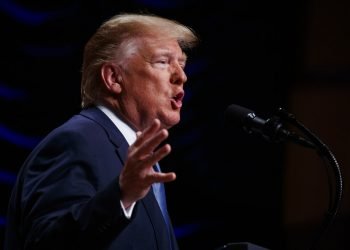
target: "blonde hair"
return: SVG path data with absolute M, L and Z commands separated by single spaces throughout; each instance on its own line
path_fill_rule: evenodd
M 123 55 L 121 49 L 124 48 L 125 41 L 129 41 L 134 38 L 149 36 L 151 37 L 155 35 L 170 38 L 176 39 L 183 50 L 194 47 L 198 41 L 196 34 L 188 27 L 176 21 L 149 14 L 120 14 L 112 17 L 101 25 L 85 46 L 83 58 L 81 87 L 82 109 L 93 105 L 98 98 L 101 87 L 100 81 L 101 81 L 99 73 L 101 66 L 106 62 L 114 60 Z

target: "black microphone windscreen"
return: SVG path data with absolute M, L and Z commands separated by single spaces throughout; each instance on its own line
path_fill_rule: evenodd
M 225 112 L 225 122 L 230 124 L 231 125 L 235 125 L 240 126 L 244 124 L 244 120 L 246 119 L 248 114 L 253 113 L 255 113 L 251 110 L 246 108 L 235 104 L 232 104 L 228 106 Z

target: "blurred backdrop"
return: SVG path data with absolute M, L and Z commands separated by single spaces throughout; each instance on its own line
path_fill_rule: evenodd
M 174 152 L 160 163 L 165 171 L 176 171 L 178 179 L 166 185 L 169 207 L 181 250 L 212 250 L 230 242 L 248 242 L 275 250 L 295 250 L 308 248 L 327 211 L 330 192 L 325 165 L 314 151 L 287 143 L 274 144 L 252 137 L 238 129 L 224 125 L 224 112 L 229 104 L 237 104 L 251 109 L 262 118 L 272 117 L 280 106 L 296 115 L 297 119 L 314 132 L 332 150 L 342 169 L 344 179 L 342 203 L 336 219 L 322 240 L 320 249 L 350 249 L 350 240 L 347 233 L 350 229 L 349 169 L 350 127 L 350 2 L 346 0 L 288 0 L 284 1 L 234 0 L 201 1 L 197 0 L 140 0 L 42 1 L 0 0 L 1 55 L 0 60 L 0 189 L 1 195 L 0 218 L 0 240 L 2 245 L 8 199 L 20 166 L 34 146 L 51 130 L 80 110 L 80 71 L 83 47 L 87 40 L 104 20 L 119 12 L 148 12 L 175 19 L 193 28 L 201 39 L 199 46 L 190 53 L 187 69 L 188 79 L 181 123 L 170 130 L 169 142 Z

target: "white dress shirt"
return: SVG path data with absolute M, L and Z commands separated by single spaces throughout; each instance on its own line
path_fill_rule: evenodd
M 102 105 L 98 105 L 97 107 L 105 114 L 106 114 L 119 130 L 128 142 L 129 146 L 133 144 L 136 140 L 137 136 L 135 131 L 123 121 L 118 117 L 109 109 L 106 107 Z M 136 203 L 137 202 L 132 203 L 130 207 L 129 208 L 125 208 L 122 202 L 120 200 L 121 206 L 122 208 L 124 213 L 127 218 L 131 218 L 134 207 Z

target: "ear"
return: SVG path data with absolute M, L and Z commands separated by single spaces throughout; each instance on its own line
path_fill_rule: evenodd
M 122 78 L 120 74 L 120 69 L 115 65 L 111 63 L 104 63 L 101 68 L 101 77 L 104 84 L 107 89 L 108 90 L 116 94 L 119 94 L 122 90 L 121 84 Z

